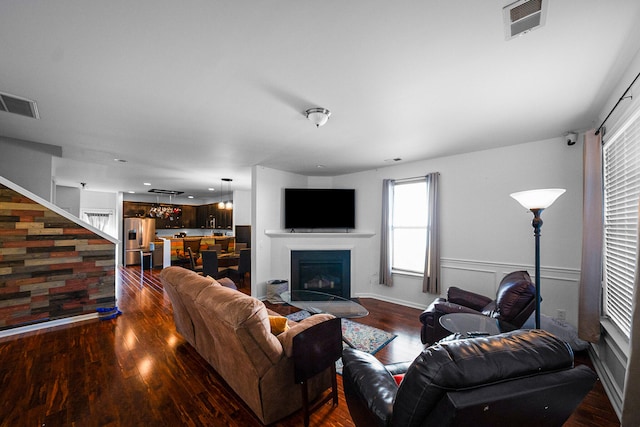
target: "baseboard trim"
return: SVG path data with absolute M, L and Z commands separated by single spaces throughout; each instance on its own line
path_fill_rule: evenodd
M 384 302 L 394 303 L 395 304 L 417 309 L 423 310 L 427 307 L 422 303 L 416 303 L 410 302 L 403 300 L 394 298 L 390 298 L 387 296 L 382 296 L 378 294 L 366 293 L 359 293 L 354 297 L 361 298 L 369 298 L 378 300 Z
M 33 324 L 14 328 L 0 331 L 0 338 L 9 337 L 16 335 L 27 333 L 60 326 L 69 325 L 75 323 L 99 318 L 98 317 L 98 313 L 92 313 L 90 314 L 80 315 Z
M 598 356 L 598 352 L 593 348 L 593 344 L 591 344 L 588 349 L 589 356 L 593 364 L 595 370 L 601 382 L 607 396 L 619 420 L 621 418 L 622 408 L 621 394 L 615 385 L 612 379 L 609 371 Z

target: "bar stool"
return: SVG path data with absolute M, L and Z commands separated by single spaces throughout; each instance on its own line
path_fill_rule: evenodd
M 315 325 L 296 335 L 293 339 L 292 357 L 294 364 L 294 375 L 296 384 L 301 384 L 303 407 L 304 426 L 309 427 L 309 414 L 331 400 L 334 407 L 338 405 L 338 393 L 335 363 L 342 355 L 342 331 L 340 318 L 334 318 Z M 311 378 L 327 369 L 330 368 L 332 385 L 330 392 L 310 407 L 308 399 L 308 382 Z
M 145 259 L 147 256 L 149 260 L 149 270 L 153 270 L 153 252 L 148 250 L 142 249 L 140 251 L 141 271 L 144 271 Z

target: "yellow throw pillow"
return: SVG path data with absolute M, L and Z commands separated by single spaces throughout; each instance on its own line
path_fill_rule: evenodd
M 289 329 L 289 325 L 287 323 L 287 318 L 282 316 L 273 316 L 269 315 L 269 321 L 271 329 L 271 334 L 278 335 L 285 331 Z

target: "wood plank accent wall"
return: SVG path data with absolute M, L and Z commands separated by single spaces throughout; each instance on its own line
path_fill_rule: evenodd
M 113 307 L 115 303 L 115 244 L 84 227 L 80 221 L 76 223 L 7 187 L 0 184 L 0 330 L 84 314 L 95 313 L 97 307 Z

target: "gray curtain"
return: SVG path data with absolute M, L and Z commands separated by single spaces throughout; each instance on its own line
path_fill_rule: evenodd
M 440 237 L 439 201 L 439 173 L 436 172 L 426 175 L 428 211 L 427 238 L 427 243 L 423 281 L 423 293 L 440 294 L 440 245 L 439 243 Z
M 579 287 L 579 311 L 578 332 L 581 339 L 591 342 L 598 342 L 600 335 L 600 304 L 602 272 L 603 218 L 603 207 L 602 148 L 601 137 L 595 135 L 595 131 L 591 130 L 584 135 L 583 164 L 583 233 L 581 267 L 581 273 Z
M 632 308 L 631 329 L 629 347 L 629 354 L 625 376 L 625 382 L 622 406 L 621 427 L 635 427 L 640 426 L 640 398 L 640 370 L 640 310 L 638 307 L 640 304 L 640 293 L 638 290 L 640 286 L 640 251 L 637 251 L 636 266 L 632 304 Z M 640 242 L 640 232 L 638 240 Z
M 391 240 L 390 238 L 391 212 L 393 193 L 394 180 L 388 179 L 383 179 L 382 198 L 382 209 L 381 232 L 380 264 L 379 277 L 379 283 L 388 286 L 392 286 L 393 282 L 391 267 Z

